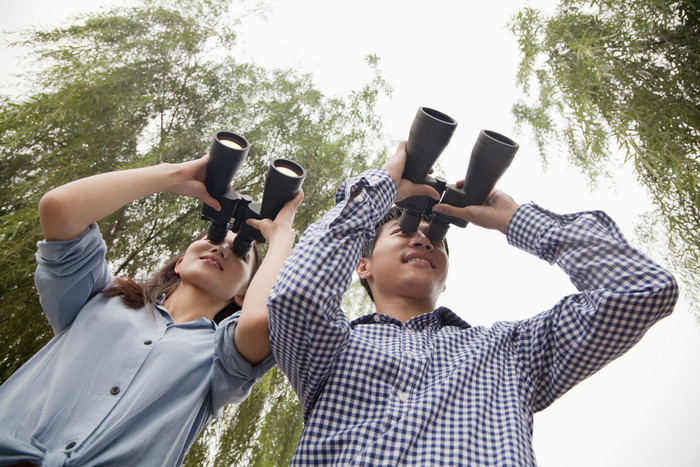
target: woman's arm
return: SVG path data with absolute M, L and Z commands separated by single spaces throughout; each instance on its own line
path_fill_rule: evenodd
M 39 202 L 39 211 L 42 229 L 45 239 L 49 241 L 72 240 L 82 235 L 89 226 L 134 200 L 159 192 L 167 191 L 196 198 L 218 209 L 220 204 L 207 193 L 204 181 L 208 155 L 197 160 L 176 164 L 163 164 L 142 168 L 110 172 L 89 177 L 71 182 L 54 189 L 45 194 Z
M 246 222 L 253 227 L 259 229 L 269 244 L 268 250 L 265 258 L 247 290 L 240 317 L 236 326 L 234 334 L 234 344 L 239 354 L 251 364 L 257 364 L 270 354 L 270 348 L 268 322 L 268 313 L 266 303 L 267 297 L 285 260 L 291 251 L 294 239 L 292 224 L 296 210 L 303 199 L 303 191 L 300 190 L 298 194 L 284 206 L 274 221 L 267 219 L 260 220 L 250 219 Z

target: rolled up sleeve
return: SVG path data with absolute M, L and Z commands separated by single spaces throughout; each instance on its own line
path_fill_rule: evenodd
M 106 247 L 97 225 L 93 223 L 79 238 L 68 241 L 41 241 L 37 243 L 36 260 L 38 264 L 35 275 L 35 283 L 42 307 L 56 335 L 71 324 L 82 307 L 94 296 L 106 287 L 112 279 L 105 260 Z
M 214 416 L 219 417 L 224 407 L 228 404 L 241 402 L 247 397 L 254 383 L 262 378 L 275 364 L 272 354 L 256 365 L 249 364 L 237 351 L 234 344 L 234 334 L 240 313 L 237 313 L 218 324 L 216 331 L 216 346 L 214 356 L 214 376 L 212 382 L 212 400 Z

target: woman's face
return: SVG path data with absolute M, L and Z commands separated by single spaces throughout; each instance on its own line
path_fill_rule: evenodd
M 236 234 L 229 231 L 225 240 L 222 244 L 218 245 L 213 244 L 205 237 L 190 244 L 183 257 L 176 264 L 175 271 L 180 277 L 183 284 L 196 287 L 209 297 L 228 303 L 237 296 L 242 299 L 250 279 L 252 268 L 252 252 L 244 259 L 232 253 L 232 245 Z

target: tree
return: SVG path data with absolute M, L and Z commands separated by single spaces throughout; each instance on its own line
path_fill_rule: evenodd
M 612 161 L 609 148 L 611 141 L 622 149 L 626 162 L 633 162 L 639 180 L 650 192 L 656 211 L 645 218 L 646 228 L 640 231 L 650 241 L 665 231 L 670 259 L 684 283 L 697 311 L 697 299 L 700 288 L 700 109 L 700 4 L 694 0 L 661 1 L 657 0 L 561 0 L 555 13 L 549 16 L 530 8 L 523 9 L 511 20 L 510 28 L 518 38 L 522 58 L 518 72 L 518 84 L 531 101 L 521 100 L 514 105 L 513 112 L 520 127 L 527 125 L 533 129 L 540 153 L 546 162 L 545 153 L 554 141 L 566 141 L 572 163 L 588 175 L 593 184 L 608 173 Z
M 0 322 L 0 383 L 6 379 L 53 336 L 39 305 L 33 283 L 35 242 L 42 238 L 36 206 L 41 195 L 55 186 L 92 174 L 164 162 L 179 162 L 204 155 L 216 130 L 229 129 L 243 135 L 252 143 L 248 158 L 233 182 L 238 192 L 260 199 L 267 165 L 272 157 L 287 157 L 306 167 L 305 200 L 296 216 L 299 231 L 332 205 L 334 191 L 343 179 L 376 164 L 384 149 L 380 134 L 381 124 L 374 110 L 375 101 L 390 90 L 379 74 L 376 57 L 368 57 L 368 64 L 376 70 L 375 78 L 363 88 L 338 97 L 328 98 L 315 88 L 312 79 L 289 70 L 268 70 L 235 58 L 235 16 L 226 0 L 145 0 L 133 7 L 124 7 L 78 17 L 67 28 L 23 31 L 13 45 L 26 47 L 38 70 L 21 77 L 29 89 L 21 98 L 0 97 L 0 302 L 3 312 Z M 301 411 L 283 375 L 273 370 L 254 390 L 248 401 L 227 411 L 225 418 L 210 425 L 187 459 L 191 466 L 224 459 L 228 453 L 209 449 L 216 441 L 248 464 L 284 463 L 289 459 L 301 429 Z M 159 194 L 130 204 L 99 223 L 108 249 L 108 261 L 114 275 L 138 276 L 150 271 L 189 243 L 194 233 L 205 229 L 197 201 L 167 194 Z M 229 449 L 233 442 L 241 444 L 239 451 Z

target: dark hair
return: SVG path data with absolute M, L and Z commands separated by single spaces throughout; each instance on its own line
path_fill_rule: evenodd
M 180 276 L 175 273 L 175 267 L 178 260 L 184 256 L 185 250 L 174 256 L 162 267 L 156 272 L 144 280 L 137 280 L 130 278 L 115 278 L 111 284 L 101 292 L 110 298 L 120 296 L 125 304 L 130 308 L 137 309 L 158 302 L 163 295 L 168 296 L 173 292 L 180 283 Z M 233 301 L 219 311 L 213 319 L 217 324 L 240 309 L 239 305 Z M 247 287 L 259 268 L 262 260 L 257 244 L 253 244 L 251 272 Z M 200 240 L 206 236 L 206 231 L 197 236 L 194 241 Z
M 404 209 L 397 206 L 393 206 L 380 220 L 375 226 L 375 235 L 373 239 L 365 242 L 362 247 L 361 252 L 361 258 L 371 258 L 374 250 L 376 240 L 382 231 L 385 225 L 392 220 L 400 218 Z M 360 283 L 374 303 L 374 298 L 367 280 L 360 278 Z M 449 257 L 449 250 L 446 238 L 444 241 L 444 246 L 447 254 Z M 422 220 L 429 221 L 428 217 L 424 215 Z

